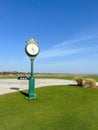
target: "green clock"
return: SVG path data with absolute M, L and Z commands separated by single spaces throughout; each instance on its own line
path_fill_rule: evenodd
M 31 61 L 31 72 L 29 80 L 29 97 L 27 98 L 32 99 L 36 98 L 35 89 L 35 80 L 33 68 L 34 59 L 38 54 L 40 50 L 38 43 L 32 38 L 30 39 L 26 42 L 25 51 L 26 53 L 29 57 Z
M 38 43 L 32 38 L 25 43 L 27 43 L 25 49 L 26 52 L 28 56 L 33 57 L 37 56 L 40 50 L 39 47 Z

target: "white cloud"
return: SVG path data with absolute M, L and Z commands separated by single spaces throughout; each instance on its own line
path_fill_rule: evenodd
M 72 49 L 68 50 L 60 48 L 59 49 L 57 48 L 58 49 L 53 49 L 45 51 L 42 52 L 39 56 L 39 58 L 49 58 L 63 56 L 70 55 L 78 53 L 84 49 L 85 48 Z
M 88 36 L 86 37 L 84 37 L 76 38 L 72 40 L 64 41 L 55 45 L 54 44 L 54 48 L 58 48 L 62 46 L 63 47 L 69 45 L 69 46 L 74 43 L 78 43 L 90 40 L 97 38 L 98 37 Z
M 85 52 L 90 52 L 90 51 L 95 49 L 98 48 L 98 45 L 93 43 L 92 41 L 92 44 L 90 44 L 91 42 L 92 39 L 93 41 L 94 37 L 84 37 L 86 38 L 74 39 L 76 40 L 65 41 L 55 45 L 49 49 L 42 52 L 40 52 L 39 57 L 40 58 L 47 58 L 60 57 L 71 55 L 82 53 L 83 54 Z M 95 45 L 97 46 L 94 46 Z

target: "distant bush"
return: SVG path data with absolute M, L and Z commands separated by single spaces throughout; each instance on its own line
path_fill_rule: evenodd
M 77 76 L 73 79 L 77 82 L 77 86 L 78 86 L 82 87 L 83 85 L 83 78 L 79 76 Z
M 84 87 L 87 88 L 96 88 L 96 81 L 94 79 L 90 78 L 85 78 L 83 84 Z

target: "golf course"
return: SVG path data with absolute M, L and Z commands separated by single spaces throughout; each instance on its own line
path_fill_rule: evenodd
M 28 97 L 28 90 L 23 90 L 19 89 L 19 91 L 16 87 L 17 92 L 12 93 L 8 93 L 0 95 L 0 130 L 34 130 L 84 130 L 98 130 L 98 125 L 97 121 L 98 117 L 98 89 L 88 88 L 81 88 L 74 84 L 66 84 L 67 80 L 65 80 L 65 85 L 54 85 L 50 84 L 50 86 L 48 85 L 35 88 L 35 92 L 37 96 L 36 98 L 31 100 L 25 97 Z M 26 84 L 27 86 L 28 81 L 18 81 L 17 79 L 17 82 L 22 82 L 24 86 Z M 40 84 L 41 82 L 43 83 L 45 79 L 41 78 L 43 79 L 40 79 Z M 53 79 L 48 80 L 52 82 L 53 82 Z M 10 85 L 13 85 L 13 84 L 10 83 Z M 18 85 L 17 83 L 17 87 L 19 87 Z M 14 85 L 13 88 L 14 89 L 15 89 Z M 12 81 L 14 80 L 13 78 Z M 55 79 L 54 80 L 56 83 Z M 61 79 L 56 79 L 59 80 Z M 47 79 L 46 82 L 48 81 Z

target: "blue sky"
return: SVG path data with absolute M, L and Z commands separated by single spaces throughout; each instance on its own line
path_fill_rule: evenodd
M 24 49 L 26 44 L 26 42 L 29 38 L 34 37 L 39 43 L 40 49 L 40 53 L 36 58 L 34 64 L 34 71 L 40 73 L 81 73 L 98 74 L 98 70 L 97 66 L 98 62 L 98 1 L 96 0 L 0 0 L 0 71 L 21 71 L 30 72 L 30 61 L 26 54 Z

